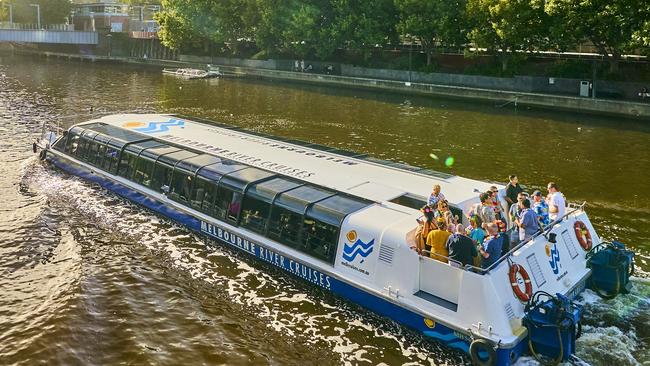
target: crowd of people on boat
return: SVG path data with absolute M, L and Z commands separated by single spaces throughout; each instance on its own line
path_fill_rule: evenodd
M 421 255 L 426 255 L 436 260 L 458 266 L 472 265 L 480 268 L 487 269 L 517 244 L 528 241 L 538 232 L 558 220 L 562 219 L 566 212 L 566 201 L 556 182 L 549 182 L 547 186 L 548 194 L 544 197 L 541 191 L 536 190 L 530 195 L 520 186 L 517 175 L 510 175 L 502 201 L 499 197 L 498 187 L 494 186 L 479 195 L 479 202 L 472 206 L 465 215 L 470 225 L 464 226 L 458 215 L 454 215 L 439 185 L 434 185 L 426 205 L 420 209 L 423 215 L 418 221 L 418 227 L 415 233 L 415 249 Z

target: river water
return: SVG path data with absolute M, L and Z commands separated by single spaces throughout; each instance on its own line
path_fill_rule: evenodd
M 172 112 L 209 118 L 263 132 L 329 145 L 476 179 L 501 181 L 514 172 L 530 192 L 555 180 L 570 201 L 587 201 L 587 210 L 601 237 L 622 240 L 637 252 L 637 274 L 632 293 L 607 302 L 586 291 L 585 334 L 578 340 L 579 356 L 592 365 L 647 365 L 650 361 L 650 199 L 650 124 L 646 122 L 537 111 L 470 102 L 271 82 L 220 79 L 185 81 L 161 75 L 160 69 L 0 56 L 0 351 L 0 365 L 58 364 L 63 365 L 129 365 L 226 364 L 231 365 L 444 364 L 455 365 L 470 362 L 464 355 L 441 346 L 372 313 L 228 249 L 204 244 L 203 239 L 172 223 L 91 184 L 44 165 L 31 154 L 31 145 L 43 122 L 61 118 L 66 126 L 85 119 L 74 115 L 92 108 L 100 112 Z M 442 163 L 449 155 L 456 160 L 450 168 Z M 536 364 L 526 358 L 519 363 Z

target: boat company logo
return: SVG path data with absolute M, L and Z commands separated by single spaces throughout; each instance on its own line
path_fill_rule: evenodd
M 374 243 L 374 238 L 367 243 L 363 242 L 358 236 L 355 230 L 350 230 L 346 235 L 347 240 L 344 246 L 343 253 L 343 259 L 349 262 L 353 262 L 358 255 L 365 259 L 373 251 Z M 360 263 L 364 263 L 364 259 L 362 259 Z
M 558 275 L 560 268 L 560 258 L 559 251 L 555 243 L 551 249 L 550 244 L 546 244 L 545 248 L 547 256 L 550 258 L 549 263 L 554 274 Z
M 121 127 L 130 128 L 138 132 L 151 134 L 154 133 L 166 132 L 170 130 L 170 127 L 177 127 L 184 128 L 184 121 L 172 118 L 167 121 L 155 122 L 150 122 L 147 124 L 140 122 L 126 122 Z

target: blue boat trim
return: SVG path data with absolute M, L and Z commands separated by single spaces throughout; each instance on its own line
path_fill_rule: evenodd
M 295 259 L 286 257 L 260 244 L 244 238 L 224 228 L 201 220 L 175 209 L 117 182 L 96 173 L 91 170 L 51 151 L 46 158 L 57 167 L 69 173 L 98 184 L 102 187 L 179 223 L 194 231 L 252 255 L 263 262 L 269 263 L 303 279 L 381 315 L 388 317 L 449 347 L 468 353 L 471 336 L 454 330 L 432 319 L 427 319 L 416 313 L 315 269 Z M 527 343 L 524 339 L 511 348 L 498 348 L 497 353 L 497 365 L 506 366 L 523 354 Z M 372 242 L 362 246 L 372 248 Z

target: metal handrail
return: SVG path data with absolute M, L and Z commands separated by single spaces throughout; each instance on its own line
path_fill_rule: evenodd
M 431 259 L 437 259 L 432 257 L 432 253 L 435 257 L 452 262 L 458 265 L 458 267 L 464 270 L 482 274 L 486 274 L 496 267 L 502 262 L 507 260 L 513 253 L 534 240 L 540 236 L 546 236 L 554 228 L 554 224 L 563 221 L 564 219 L 578 211 L 584 211 L 584 207 L 586 204 L 586 200 L 581 204 L 569 203 L 568 207 L 573 209 L 566 213 L 559 219 L 557 219 L 544 228 L 539 230 L 528 240 L 521 242 L 502 256 L 494 263 L 486 269 L 481 268 L 468 264 L 464 266 L 459 262 L 448 257 L 423 249 L 421 252 L 426 254 Z M 511 228 L 505 232 L 508 233 L 517 229 L 515 228 Z M 425 257 L 424 255 L 420 255 L 420 257 Z
M 528 240 L 520 243 L 498 259 L 498 260 L 486 269 L 484 269 L 469 265 L 464 267 L 467 270 L 472 270 L 481 272 L 482 274 L 486 274 L 496 267 L 502 262 L 506 260 L 516 251 L 522 247 L 533 241 L 540 236 L 546 236 L 554 228 L 554 224 L 562 221 L 569 216 L 578 211 L 584 211 L 584 207 L 586 204 L 586 200 L 581 204 L 569 203 L 568 207 L 574 209 L 566 213 L 560 218 L 550 223 L 547 227 L 542 230 L 540 230 L 535 234 Z

